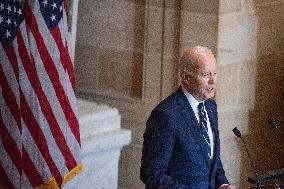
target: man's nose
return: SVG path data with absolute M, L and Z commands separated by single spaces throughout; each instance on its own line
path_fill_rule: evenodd
M 209 81 L 210 84 L 215 84 L 217 79 L 217 74 L 211 73 L 210 72 Z

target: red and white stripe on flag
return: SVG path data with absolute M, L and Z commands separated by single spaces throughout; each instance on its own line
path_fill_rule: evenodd
M 75 82 L 73 65 L 68 51 L 69 35 L 67 27 L 66 4 L 65 0 L 24 0 L 0 0 L 0 119 L 0 188 L 9 189 L 48 188 L 59 188 L 82 170 L 80 150 L 80 138 L 78 118 L 74 88 Z

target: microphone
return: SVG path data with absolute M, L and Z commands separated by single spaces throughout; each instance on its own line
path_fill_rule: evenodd
M 272 129 L 276 129 L 279 130 L 275 120 L 274 118 L 269 118 L 268 121 L 268 123 Z
M 237 127 L 236 127 L 232 130 L 234 134 L 238 137 L 242 139 L 241 134 L 241 133 L 238 129 Z
M 279 128 L 278 127 L 277 123 L 276 123 L 275 119 L 271 118 L 269 118 L 268 121 L 267 121 L 270 126 L 273 130 L 276 130 L 279 134 L 281 136 L 284 138 L 283 134 Z
M 253 163 L 247 147 L 245 140 L 242 138 L 241 133 L 236 126 L 233 130 L 232 130 L 235 135 L 242 140 L 245 147 L 245 149 L 249 158 L 251 164 L 253 168 L 254 173 L 256 180 L 256 187 L 257 189 L 261 189 L 261 185 L 259 180 L 258 173 L 256 171 L 255 167 Z

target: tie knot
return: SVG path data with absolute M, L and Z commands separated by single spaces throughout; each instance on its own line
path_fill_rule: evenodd
M 202 102 L 203 103 L 199 103 L 198 108 L 199 112 L 205 111 L 204 110 L 204 103 Z

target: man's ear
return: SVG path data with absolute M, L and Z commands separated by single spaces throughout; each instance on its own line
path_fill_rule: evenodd
M 182 81 L 186 80 L 186 76 L 187 77 L 185 72 L 183 72 L 179 75 L 181 75 L 181 79 Z
M 183 71 L 182 75 L 181 76 L 182 80 L 187 81 L 187 82 L 190 81 L 191 75 L 188 71 Z
M 186 86 L 188 86 L 190 83 L 191 77 L 190 73 L 186 72 L 183 72 L 181 76 L 182 83 Z

